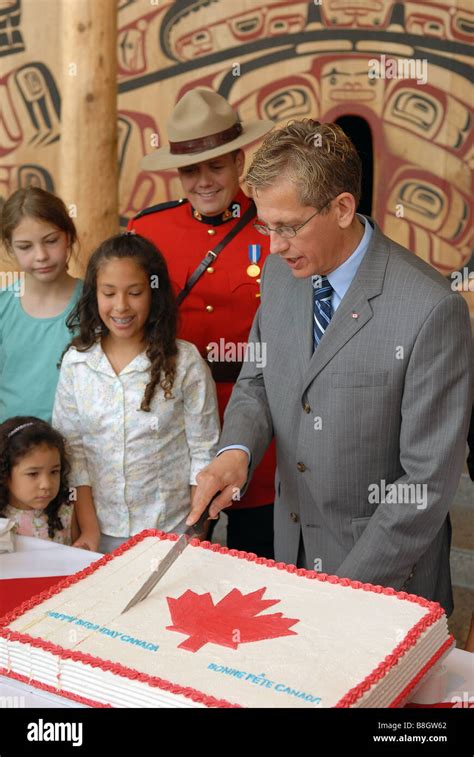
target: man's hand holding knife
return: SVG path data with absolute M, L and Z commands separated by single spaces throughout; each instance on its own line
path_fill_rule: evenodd
M 249 456 L 243 449 L 228 449 L 219 454 L 211 463 L 200 471 L 196 476 L 197 486 L 193 494 L 191 509 L 185 525 L 191 526 L 195 524 L 215 495 L 220 492 L 213 502 L 209 512 L 209 518 L 216 518 L 220 511 L 230 505 L 236 490 L 241 490 L 247 481 L 248 476 Z

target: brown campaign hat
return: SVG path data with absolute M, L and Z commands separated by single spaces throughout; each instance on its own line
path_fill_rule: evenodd
M 140 165 L 143 170 L 159 170 L 182 167 L 214 158 L 240 148 L 258 139 L 274 127 L 272 120 L 254 120 L 241 123 L 237 115 L 225 98 L 208 88 L 198 87 L 187 92 L 176 104 L 167 125 L 169 145 L 156 150 L 143 158 Z

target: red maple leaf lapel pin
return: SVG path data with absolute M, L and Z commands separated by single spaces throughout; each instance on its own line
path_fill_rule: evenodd
M 180 648 L 195 652 L 207 643 L 212 643 L 237 649 L 239 644 L 297 634 L 289 628 L 299 621 L 298 619 L 284 618 L 282 613 L 259 615 L 265 609 L 279 603 L 280 600 L 262 599 L 266 587 L 244 595 L 237 589 L 233 589 L 214 606 L 210 592 L 200 595 L 189 589 L 177 599 L 167 598 L 173 625 L 166 627 L 170 630 L 185 634 L 189 637 L 178 646 Z

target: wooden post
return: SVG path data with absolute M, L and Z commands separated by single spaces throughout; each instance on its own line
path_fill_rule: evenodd
M 57 191 L 68 207 L 78 230 L 80 242 L 80 261 L 83 267 L 96 246 L 106 238 L 118 231 L 118 169 L 117 146 L 117 0 L 65 0 L 61 4 L 61 26 L 62 68 L 60 80 L 62 85 L 60 156 Z M 71 264 L 71 273 L 80 275 L 82 270 Z

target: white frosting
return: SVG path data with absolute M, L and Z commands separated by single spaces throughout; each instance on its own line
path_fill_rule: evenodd
M 144 673 L 228 702 L 245 706 L 286 707 L 332 707 L 350 690 L 364 680 L 402 642 L 412 627 L 429 612 L 417 603 L 386 595 L 318 581 L 190 545 L 146 599 L 122 615 L 123 608 L 174 543 L 149 536 L 90 575 L 28 611 L 11 623 L 10 629 Z M 0 638 L 0 666 L 21 674 L 73 694 L 119 707 L 200 706 L 193 699 L 77 661 L 62 660 L 59 671 L 59 657 L 48 651 Z M 265 588 L 262 600 L 279 600 L 276 604 L 257 613 L 256 618 L 281 613 L 286 618 L 299 621 L 289 626 L 293 634 L 239 644 L 237 649 L 208 641 L 195 652 L 178 648 L 191 634 L 168 630 L 173 623 L 167 598 L 178 599 L 189 589 L 199 595 L 210 593 L 215 605 L 235 588 L 245 595 Z M 388 706 L 449 638 L 444 615 L 422 634 L 417 644 L 390 671 L 357 702 L 356 706 Z M 77 624 L 78 619 L 117 633 L 117 638 Z M 150 645 L 148 650 L 126 640 L 127 636 Z M 72 622 L 47 615 L 52 612 L 75 618 Z M 212 628 L 215 623 L 206 611 L 205 618 Z M 237 618 L 234 639 L 240 638 Z

